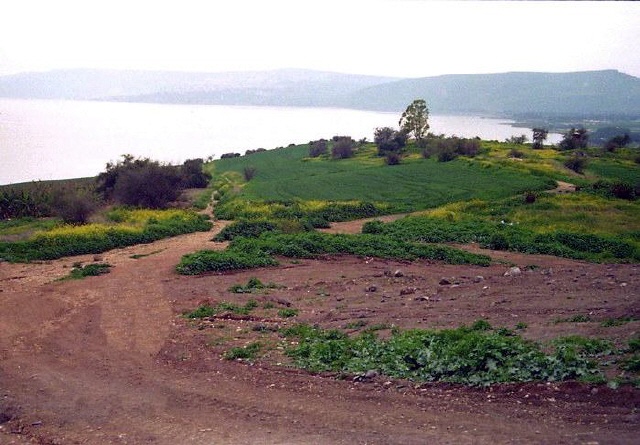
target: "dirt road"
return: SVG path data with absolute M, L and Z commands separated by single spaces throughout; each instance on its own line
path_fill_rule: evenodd
M 348 256 L 300 261 L 282 260 L 280 267 L 201 277 L 178 276 L 173 270 L 182 255 L 203 248 L 223 248 L 221 244 L 210 242 L 213 232 L 192 234 L 150 244 L 107 252 L 99 257 L 85 256 L 29 265 L 0 263 L 0 444 L 357 444 L 636 443 L 640 433 L 640 391 L 626 386 L 616 390 L 573 383 L 502 385 L 480 389 L 441 384 L 418 385 L 377 376 L 364 382 L 310 374 L 281 365 L 277 346 L 253 364 L 220 358 L 230 346 L 246 344 L 256 338 L 255 320 L 224 318 L 205 324 L 193 323 L 180 315 L 204 301 L 236 301 L 240 304 L 253 297 L 264 307 L 261 322 L 281 326 L 291 322 L 273 316 L 279 306 L 289 305 L 301 311 L 295 321 L 343 328 L 354 320 L 364 324 L 386 323 L 402 327 L 456 327 L 483 317 L 496 326 L 527 325 L 522 335 L 539 341 L 571 333 L 609 338 L 619 343 L 639 333 L 640 321 L 607 328 L 601 326 L 601 319 L 628 316 L 640 319 L 640 267 L 636 265 L 597 265 L 559 259 L 489 252 L 497 261 L 492 267 L 452 266 L 426 262 L 406 263 Z M 91 263 L 97 260 L 114 265 L 110 274 L 76 281 L 55 281 L 68 274 L 73 262 Z M 231 294 L 227 289 L 252 277 L 279 284 L 277 289 L 255 295 Z M 587 313 L 594 322 L 560 323 L 558 319 Z M 523 268 L 519 276 L 503 276 L 512 263 Z M 355 224 L 334 227 L 334 231 L 354 230 Z

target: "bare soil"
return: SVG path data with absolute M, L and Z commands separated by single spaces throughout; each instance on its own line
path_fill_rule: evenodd
M 224 248 L 224 244 L 210 242 L 213 232 L 191 234 L 149 244 L 111 251 L 99 256 L 83 256 L 36 264 L 0 264 L 0 444 L 503 444 L 534 443 L 577 444 L 639 443 L 640 431 L 640 391 L 627 385 L 615 389 L 573 382 L 515 384 L 476 388 L 445 384 L 417 384 L 375 376 L 369 379 L 330 375 L 314 375 L 288 366 L 276 328 L 299 322 L 351 329 L 377 325 L 432 328 L 458 327 L 484 317 L 494 326 L 527 326 L 519 332 L 527 338 L 543 341 L 570 334 L 608 338 L 621 345 L 638 334 L 638 320 L 612 327 L 601 327 L 601 320 L 620 317 L 640 318 L 640 265 L 601 265 L 548 257 L 484 251 L 496 260 L 491 267 L 455 266 L 423 261 L 410 263 L 346 256 L 296 261 L 281 259 L 281 266 L 227 274 L 190 277 L 177 275 L 173 269 L 183 254 L 206 248 Z M 249 317 L 227 314 L 205 321 L 191 321 L 181 315 L 202 303 L 231 302 L 244 305 L 251 298 L 260 305 Z M 68 274 L 73 263 L 106 262 L 114 266 L 108 275 L 72 281 L 55 281 Z M 256 362 L 224 360 L 221 355 L 232 347 L 260 341 L 264 348 Z M 251 276 L 279 287 L 252 294 L 233 294 L 227 289 L 234 284 L 246 284 Z M 332 231 L 358 231 L 363 222 L 336 224 Z M 277 312 L 284 307 L 299 309 L 298 317 L 282 318 Z M 577 315 L 589 316 L 591 322 L 561 322 Z M 513 264 L 521 267 L 520 275 L 503 275 Z M 214 232 L 225 225 L 217 221 Z M 463 247 L 480 252 L 476 245 Z

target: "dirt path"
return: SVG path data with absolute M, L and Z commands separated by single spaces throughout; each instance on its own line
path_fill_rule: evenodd
M 279 267 L 221 275 L 186 277 L 175 274 L 174 268 L 182 255 L 203 248 L 225 247 L 210 241 L 213 232 L 186 235 L 150 244 L 107 252 L 99 258 L 84 256 L 28 265 L 0 263 L 0 444 L 356 444 L 634 443 L 640 432 L 639 391 L 626 387 L 616 390 L 572 383 L 509 385 L 477 390 L 451 385 L 416 385 L 377 377 L 365 382 L 313 375 L 282 366 L 268 356 L 253 365 L 221 359 L 220 354 L 228 345 L 251 341 L 256 334 L 250 322 L 226 319 L 198 327 L 179 315 L 205 300 L 258 299 L 260 303 L 285 300 L 301 310 L 298 320 L 338 328 L 356 319 L 366 323 L 392 323 L 402 327 L 452 327 L 484 317 L 494 325 L 512 326 L 517 320 L 529 324 L 525 335 L 538 340 L 570 332 L 607 336 L 618 342 L 636 333 L 640 323 L 634 322 L 613 328 L 602 328 L 599 323 L 551 323 L 554 318 L 586 313 L 595 318 L 631 315 L 640 318 L 637 290 L 640 286 L 639 265 L 594 265 L 546 257 L 500 254 L 504 262 L 534 266 L 518 277 L 504 277 L 505 263 L 485 268 L 421 262 L 409 263 L 349 257 L 283 263 Z M 67 274 L 74 261 L 112 263 L 112 273 L 79 281 L 54 281 Z M 285 286 L 270 293 L 239 297 L 228 292 L 229 285 L 246 282 L 252 276 Z M 357 222 L 334 226 L 334 231 L 357 230 Z M 449 277 L 451 285 L 438 284 L 443 277 Z M 403 270 L 398 278 L 386 271 Z

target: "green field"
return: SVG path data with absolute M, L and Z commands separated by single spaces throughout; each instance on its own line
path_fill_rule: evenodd
M 527 145 L 482 141 L 481 151 L 474 157 L 461 156 L 451 162 L 439 162 L 435 155 L 425 159 L 415 146 L 409 145 L 399 165 L 387 166 L 373 144 L 362 145 L 351 159 L 333 160 L 328 157 L 308 158 L 308 145 L 292 146 L 230 159 L 222 159 L 209 164 L 220 199 L 217 209 L 221 218 L 235 219 L 280 220 L 273 226 L 285 231 L 282 219 L 301 221 L 297 228 L 322 227 L 323 222 L 348 220 L 393 213 L 420 212 L 409 221 L 366 227 L 369 234 L 390 235 L 410 241 L 438 243 L 459 242 L 478 242 L 491 248 L 550 254 L 593 261 L 638 261 L 640 257 L 640 204 L 637 198 L 640 184 L 640 166 L 635 160 L 637 150 L 622 150 L 615 154 L 596 149 L 587 150 L 587 166 L 582 174 L 565 167 L 564 162 L 577 154 L 550 149 L 536 150 Z M 568 194 L 546 193 L 557 186 L 557 181 L 569 182 L 579 187 L 580 191 Z M 253 178 L 243 178 L 245 169 L 252 169 Z M 621 190 L 626 191 L 625 197 L 615 196 Z
M 307 157 L 308 145 L 303 145 L 264 152 L 238 158 L 217 160 L 211 168 L 215 177 L 233 174 L 242 175 L 244 167 L 256 167 L 256 176 L 243 186 L 240 195 L 243 199 L 272 201 L 311 200 L 384 202 L 390 204 L 393 211 L 402 212 L 430 208 L 447 203 L 475 198 L 486 199 L 498 199 L 531 190 L 542 190 L 555 187 L 555 183 L 547 177 L 503 166 L 490 166 L 464 158 L 445 163 L 433 159 L 424 159 L 417 154 L 405 158 L 399 166 L 387 166 L 382 158 L 376 156 L 374 146 L 365 146 L 354 158 L 342 160 L 322 158 L 311 159 Z

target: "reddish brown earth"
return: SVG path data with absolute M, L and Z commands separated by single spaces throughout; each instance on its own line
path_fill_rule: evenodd
M 638 334 L 639 321 L 603 328 L 600 321 L 621 316 L 639 318 L 640 265 L 598 265 L 549 257 L 487 252 L 497 261 L 490 267 L 454 266 L 428 262 L 407 263 L 367 258 L 341 257 L 296 261 L 282 259 L 280 267 L 197 277 L 178 276 L 173 270 L 182 255 L 199 249 L 224 247 L 210 241 L 213 233 L 198 233 L 94 256 L 68 258 L 39 264 L 0 264 L 0 444 L 426 444 L 566 443 L 571 444 L 639 443 L 640 431 L 640 391 L 627 385 L 614 389 L 575 383 L 533 383 L 474 388 L 443 384 L 416 384 L 376 376 L 366 381 L 311 374 L 286 366 L 282 342 L 273 329 L 295 322 L 316 323 L 323 327 L 388 325 L 431 328 L 457 327 L 485 317 L 492 325 L 513 328 L 518 322 L 527 324 L 521 335 L 540 341 L 571 334 L 608 338 L 621 345 Z M 226 316 L 198 323 L 180 315 L 205 301 L 245 303 L 253 297 L 261 306 L 247 318 Z M 73 262 L 89 263 L 97 260 L 114 265 L 110 274 L 76 281 L 54 281 L 68 274 Z M 254 363 L 224 360 L 221 355 L 230 348 L 258 340 L 264 345 L 261 358 Z M 233 294 L 227 290 L 233 284 L 245 284 L 252 276 L 284 287 L 252 294 Z M 301 313 L 291 320 L 278 316 L 278 310 L 288 305 Z M 587 315 L 594 321 L 582 323 L 557 322 L 576 315 Z M 357 231 L 362 223 L 338 224 L 333 231 Z M 503 276 L 512 264 L 524 270 L 519 276 Z M 134 260 L 132 254 L 151 254 Z M 439 284 L 444 277 L 451 284 Z

